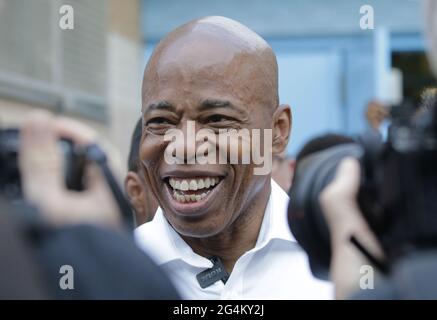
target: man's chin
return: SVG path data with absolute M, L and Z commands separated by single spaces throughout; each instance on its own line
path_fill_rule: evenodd
M 217 226 L 206 225 L 198 220 L 198 223 L 180 223 L 178 220 L 178 223 L 174 223 L 170 222 L 173 228 L 177 233 L 183 237 L 195 238 L 200 239 L 210 238 L 218 235 L 224 230 L 221 226 L 218 229 Z

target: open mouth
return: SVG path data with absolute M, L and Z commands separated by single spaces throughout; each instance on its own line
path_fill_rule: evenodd
M 182 204 L 185 203 L 198 203 L 202 202 L 207 199 L 211 192 L 217 187 L 221 180 L 221 177 L 208 177 L 188 178 L 190 179 L 175 177 L 170 177 L 166 179 L 166 184 L 168 185 L 170 193 L 173 199 L 177 202 Z

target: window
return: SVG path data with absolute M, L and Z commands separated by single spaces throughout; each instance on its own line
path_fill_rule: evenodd
M 104 121 L 106 117 L 106 72 L 107 51 L 106 44 L 108 24 L 108 1 L 102 0 L 74 0 L 70 1 L 60 0 L 40 0 L 36 1 L 22 0 L 0 0 L 0 97 L 4 97 L 21 100 L 32 104 L 37 104 Z M 70 4 L 74 9 L 74 30 L 62 30 L 59 26 L 60 15 L 59 10 L 63 4 Z

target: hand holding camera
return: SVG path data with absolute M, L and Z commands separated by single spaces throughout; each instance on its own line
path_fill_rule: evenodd
M 435 183 L 437 176 L 437 100 L 435 96 L 430 101 L 417 107 L 409 102 L 392 108 L 391 115 L 392 122 L 386 142 L 382 141 L 381 136 L 371 133 L 363 134 L 357 140 L 345 141 L 330 141 L 319 137 L 310 149 L 306 146 L 305 155 L 298 161 L 290 196 L 292 200 L 289 205 L 289 221 L 292 232 L 302 247 L 307 251 L 312 272 L 315 276 L 324 279 L 331 278 L 335 284 L 338 298 L 346 298 L 359 287 L 360 271 L 361 266 L 371 265 L 389 279 L 404 266 L 412 277 L 411 283 L 420 282 L 420 274 L 414 264 L 419 261 L 437 247 L 436 192 Z M 431 289 L 423 297 L 436 297 L 436 292 Z M 429 263 L 423 259 L 428 267 Z
M 26 200 L 37 207 L 41 213 L 53 224 L 71 224 L 90 223 L 116 227 L 120 225 L 121 217 L 111 192 L 101 172 L 95 164 L 91 163 L 85 166 L 83 181 L 84 191 L 68 190 L 65 181 L 65 164 L 57 141 L 62 138 L 70 140 L 77 149 L 95 143 L 96 136 L 92 130 L 86 126 L 73 120 L 64 118 L 57 118 L 46 112 L 39 111 L 31 114 L 25 122 L 20 133 L 19 156 L 19 163 L 21 178 L 21 187 Z
M 358 161 L 353 158 L 345 158 L 340 163 L 333 181 L 324 189 L 320 195 L 320 204 L 325 218 L 331 233 L 331 241 L 332 253 L 330 269 L 330 275 L 331 279 L 335 285 L 335 294 L 337 299 L 344 299 L 350 297 L 352 293 L 359 290 L 360 268 L 370 263 L 357 249 L 349 239 L 353 236 L 371 252 L 375 256 L 381 259 L 383 258 L 383 253 L 378 241 L 374 234 L 369 227 L 362 214 L 356 201 L 360 183 L 360 169 Z

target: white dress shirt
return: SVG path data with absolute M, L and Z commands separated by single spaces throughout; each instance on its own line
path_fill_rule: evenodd
M 331 299 L 333 295 L 333 288 L 331 283 L 318 280 L 312 276 L 306 254 L 298 245 L 288 227 L 287 216 L 288 195 L 272 180 L 272 188 L 257 242 L 254 248 L 246 252 L 238 259 L 226 284 L 220 281 L 202 290 L 195 275 L 213 266 L 210 260 L 195 253 L 171 226 L 165 218 L 160 207 L 153 220 L 137 228 L 135 232 L 136 241 L 167 273 L 184 299 Z

